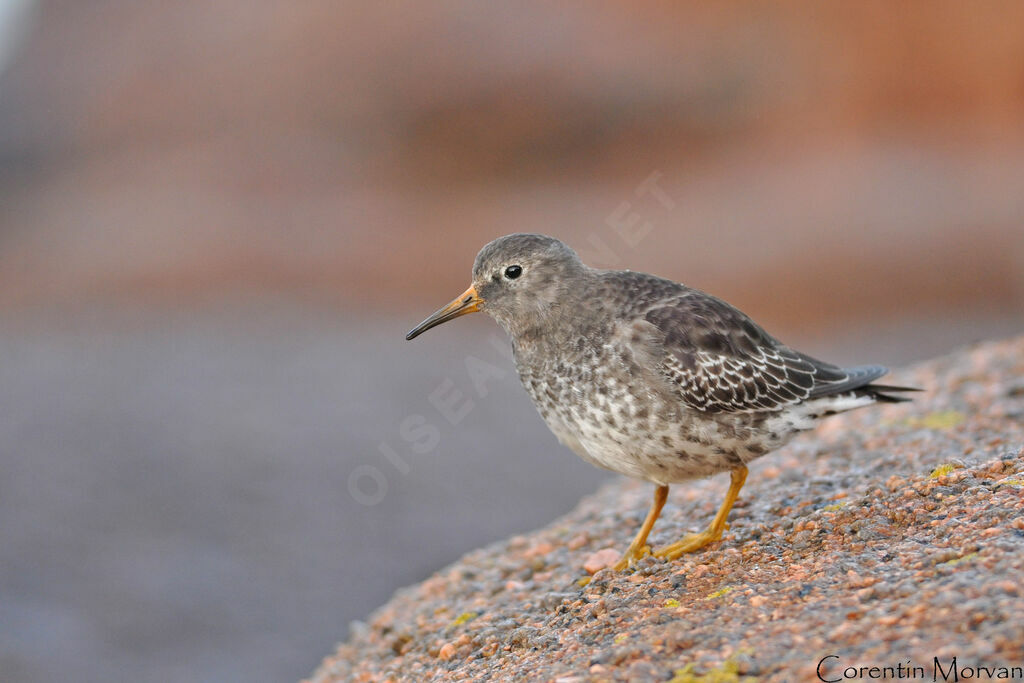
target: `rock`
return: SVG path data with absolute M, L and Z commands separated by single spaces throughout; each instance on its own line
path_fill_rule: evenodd
M 1019 619 L 1019 578 L 1024 572 L 1024 424 L 1007 416 L 1024 407 L 1024 394 L 1007 389 L 1024 374 L 1024 339 L 983 344 L 894 375 L 892 383 L 939 388 L 920 394 L 910 404 L 874 407 L 832 418 L 826 443 L 813 431 L 754 465 L 722 541 L 670 563 L 646 557 L 634 570 L 617 574 L 609 569 L 632 538 L 635 521 L 647 507 L 650 488 L 623 481 L 607 485 L 550 528 L 471 553 L 414 588 L 404 590 L 365 621 L 310 679 L 316 683 L 356 680 L 671 680 L 741 680 L 740 675 L 757 673 L 759 681 L 815 680 L 819 661 L 834 654 L 821 668 L 833 678 L 847 666 L 887 666 L 897 661 L 930 669 L 934 657 L 956 657 L 960 666 L 1021 666 L 1024 662 L 1024 628 Z M 658 546 L 706 524 L 718 505 L 727 483 L 720 477 L 675 487 L 650 540 Z M 533 576 L 528 582 L 510 578 L 527 569 Z M 609 546 L 588 553 L 590 542 Z M 594 576 L 581 582 L 580 567 Z M 765 470 L 777 471 L 773 478 L 758 476 Z M 544 572 L 531 569 L 543 557 Z

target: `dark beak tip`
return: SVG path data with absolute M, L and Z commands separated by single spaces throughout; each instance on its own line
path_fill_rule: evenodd
M 476 299 L 476 307 L 480 303 L 475 294 L 453 301 L 444 307 L 436 311 L 407 333 L 405 337 L 407 341 L 414 339 L 424 332 L 448 321 L 479 309 L 475 307 L 470 309 Z

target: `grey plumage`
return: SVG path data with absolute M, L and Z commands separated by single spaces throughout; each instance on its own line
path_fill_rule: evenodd
M 475 309 L 487 312 L 511 335 L 518 375 L 541 415 L 558 439 L 590 463 L 663 486 L 728 470 L 738 471 L 750 461 L 784 444 L 796 433 L 812 427 L 824 416 L 877 402 L 905 400 L 893 394 L 909 389 L 872 384 L 888 371 L 877 364 L 844 369 L 811 357 L 780 343 L 740 311 L 720 299 L 669 280 L 637 272 L 593 269 L 583 264 L 570 248 L 547 235 L 517 234 L 496 239 L 479 252 L 473 268 L 473 287 L 408 334 L 410 339 L 434 325 Z

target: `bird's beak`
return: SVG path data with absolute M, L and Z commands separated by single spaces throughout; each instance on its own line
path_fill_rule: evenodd
M 411 340 L 427 330 L 448 321 L 463 315 L 479 311 L 483 300 L 479 296 L 474 287 L 470 286 L 465 292 L 451 302 L 428 317 L 406 335 L 406 340 Z

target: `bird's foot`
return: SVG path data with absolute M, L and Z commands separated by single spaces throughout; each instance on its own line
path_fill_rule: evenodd
M 621 572 L 635 565 L 639 560 L 652 554 L 650 545 L 646 545 L 635 547 L 631 545 L 618 561 L 612 568 L 616 572 Z
M 659 558 L 669 560 L 674 560 L 684 554 L 694 552 L 704 547 L 721 539 L 722 535 L 722 529 L 717 529 L 709 528 L 703 532 L 695 534 L 688 534 L 680 540 L 667 546 L 654 551 L 653 556 Z

